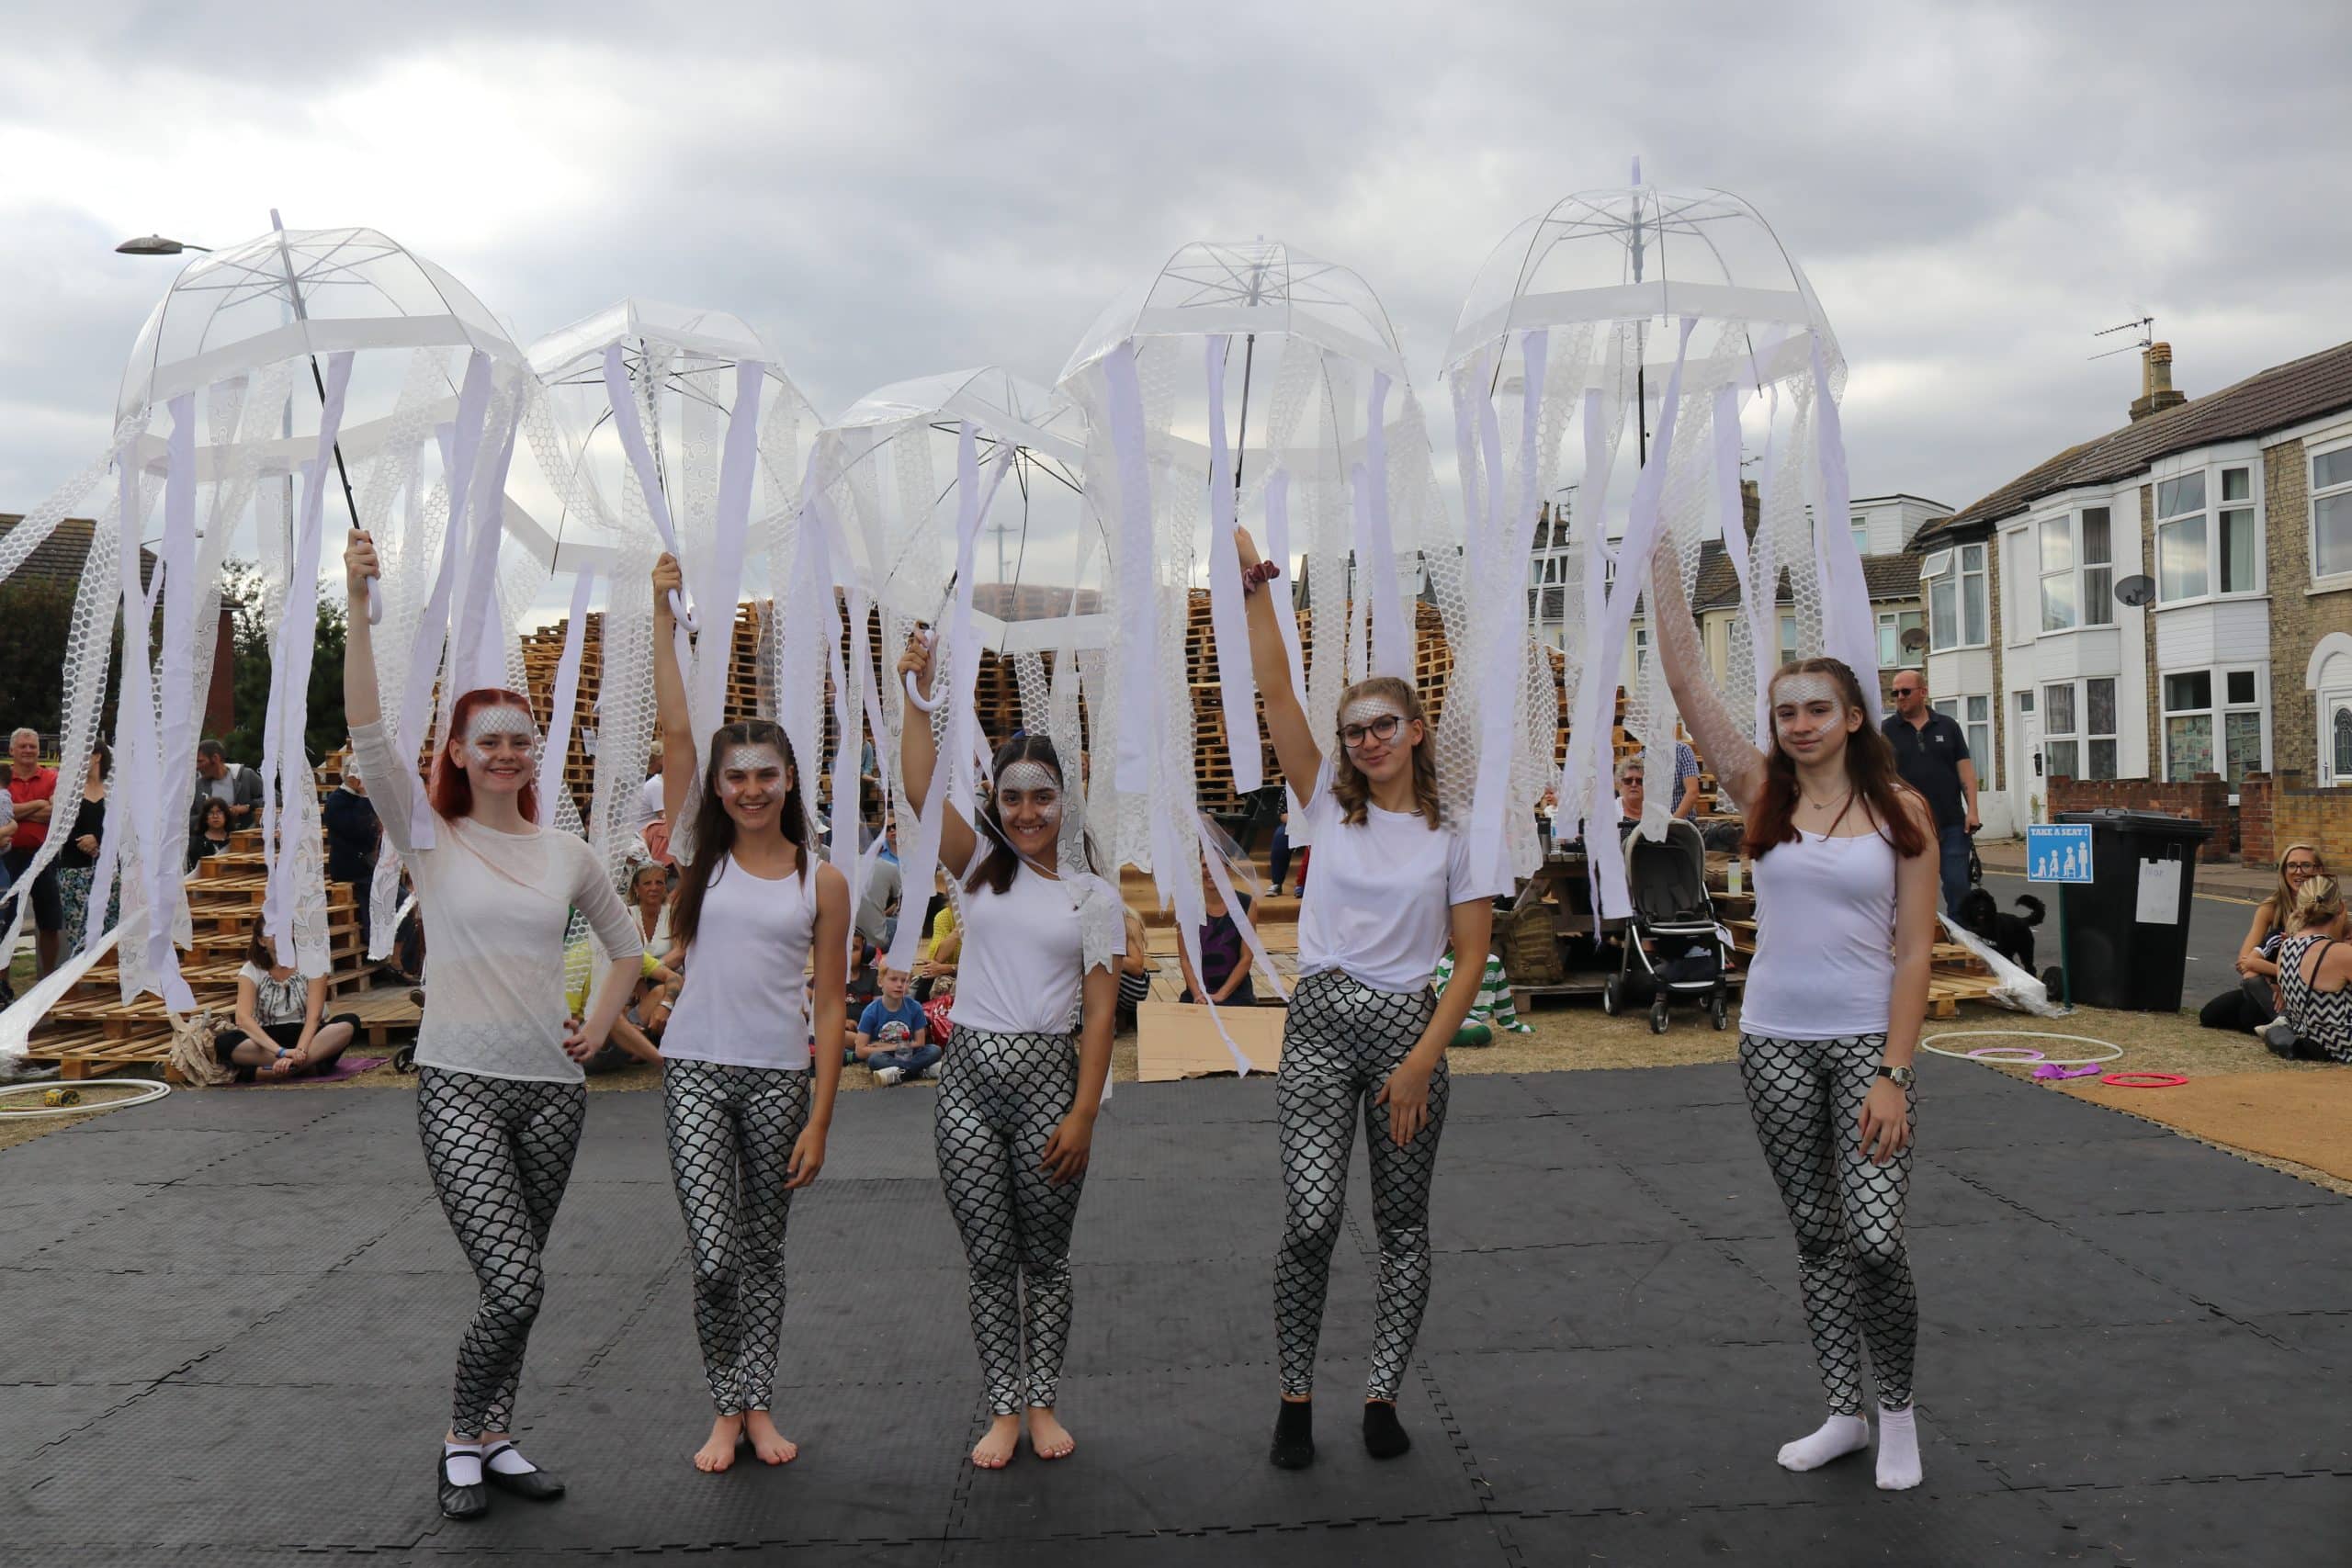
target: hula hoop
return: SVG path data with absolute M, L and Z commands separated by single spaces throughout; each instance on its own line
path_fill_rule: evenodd
M 81 1115 L 149 1103 L 165 1097 L 171 1091 L 168 1084 L 159 1081 L 136 1084 L 136 1093 L 74 1105 L 17 1110 L 0 1108 L 0 1122 L 26 1119 Z M 0 1096 L 44 1093 L 60 1086 L 51 1081 L 0 1086 Z M 127 1083 L 119 1085 L 93 1085 L 88 1087 L 134 1087 Z
M 2104 1075 L 2099 1081 L 2105 1086 L 2131 1089 L 2163 1089 L 2185 1086 L 2190 1080 L 2183 1075 L 2152 1072 L 2123 1072 Z
M 2028 1031 L 1973 1030 L 1940 1032 L 1926 1036 L 1920 1041 L 1921 1049 L 1957 1059 L 1987 1062 L 2009 1061 L 2018 1065 L 2088 1066 L 2118 1059 L 2124 1054 L 2121 1046 L 2099 1039 L 2051 1032 Z M 1934 1043 L 1940 1040 L 1993 1037 L 2070 1042 L 2101 1048 L 2107 1055 L 2076 1058 L 2004 1056 L 1986 1056 L 1980 1048 L 1964 1051 L 1943 1048 Z M 2001 1051 L 2022 1051 L 2026 1047 L 1995 1047 Z
M 1968 1058 L 2001 1062 L 2010 1062 L 2021 1065 L 2045 1062 L 2045 1053 L 2034 1048 L 1989 1046 L 1973 1049 L 1965 1054 Z

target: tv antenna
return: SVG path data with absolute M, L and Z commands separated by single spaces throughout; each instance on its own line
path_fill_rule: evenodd
M 2153 343 L 2153 315 L 2144 316 L 2091 333 L 2096 338 L 2129 331 L 2137 331 L 2139 335 L 2136 341 L 2087 357 L 2094 361 L 2137 349 L 2143 351 L 2151 347 Z

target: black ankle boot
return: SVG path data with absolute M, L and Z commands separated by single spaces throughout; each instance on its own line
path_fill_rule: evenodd
M 1288 1470 L 1306 1469 L 1313 1462 L 1315 1452 L 1312 1427 L 1312 1402 L 1285 1400 L 1281 1403 L 1270 1455 L 1272 1465 Z

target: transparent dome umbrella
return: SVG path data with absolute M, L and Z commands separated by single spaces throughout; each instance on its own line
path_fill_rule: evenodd
M 1111 685 L 1121 716 L 1114 774 L 1125 809 L 1122 852 L 1152 870 L 1163 902 L 1173 901 L 1185 942 L 1195 942 L 1204 905 L 1195 867 L 1202 863 L 1191 705 L 1185 661 L 1186 599 L 1204 544 L 1231 785 L 1238 795 L 1261 787 L 1262 762 L 1233 526 L 1260 511 L 1266 556 L 1291 568 L 1290 519 L 1304 513 L 1315 619 L 1314 670 L 1301 670 L 1287 592 L 1277 590 L 1296 683 L 1318 732 L 1331 728 L 1342 684 L 1367 672 L 1415 675 L 1414 589 L 1423 566 L 1458 585 L 1457 554 L 1436 488 L 1422 420 L 1385 310 L 1357 274 L 1276 242 L 1190 243 L 1103 312 L 1075 350 L 1059 380 L 1089 420 L 1088 491 L 1116 547 Z M 1244 930 L 1257 963 L 1273 976 L 1254 933 Z
M 983 650 L 1013 662 L 1023 728 L 1050 737 L 1070 773 L 1058 853 L 1069 887 L 1085 895 L 1087 813 L 1077 807 L 1087 782 L 1079 764 L 1089 740 L 1099 752 L 1110 742 L 1104 661 L 1114 620 L 1104 590 L 1110 577 L 1109 541 L 1083 491 L 1084 423 L 1069 401 L 999 367 L 987 367 L 895 383 L 867 394 L 820 436 L 815 505 L 864 537 L 866 558 L 883 564 L 870 592 L 881 613 L 881 668 L 889 669 L 908 637 L 927 625 L 939 657 L 931 694 L 887 684 L 867 716 L 893 754 L 881 766 L 901 820 L 916 824 L 901 847 L 902 874 L 911 886 L 930 885 L 946 801 L 970 810 L 989 743 L 975 708 L 975 683 Z M 896 760 L 898 734 L 905 722 L 933 722 L 943 741 L 924 814 L 912 813 Z M 865 589 L 850 592 L 854 684 L 867 694 Z M 1080 903 L 1082 928 L 1104 959 L 1120 914 Z M 1107 852 L 1116 813 L 1106 770 L 1091 782 L 1107 814 L 1091 830 Z M 891 958 L 895 967 L 910 963 L 920 931 L 903 925 Z M 837 694 L 837 715 L 846 734 L 858 717 Z
M 21 525 L 0 549 L 2 577 L 112 468 L 115 499 L 100 513 L 65 651 L 63 776 L 79 777 L 96 735 L 116 614 L 122 613 L 123 692 L 146 698 L 117 705 L 115 784 L 96 877 L 102 886 L 122 872 L 122 926 L 116 942 L 124 998 L 153 990 L 175 1009 L 193 1005 L 175 950 L 190 936 L 180 876 L 200 694 L 208 688 L 221 568 L 233 539 L 246 534 L 262 574 L 264 616 L 272 627 L 271 683 L 263 728 L 265 930 L 305 975 L 326 974 L 330 961 L 315 789 L 302 741 L 329 498 L 344 525 L 379 529 L 401 496 L 431 529 L 464 539 L 469 511 L 485 517 L 490 557 L 496 560 L 498 475 L 503 461 L 501 423 L 528 376 L 521 355 L 480 300 L 445 271 L 372 229 L 275 230 L 198 257 L 181 271 L 141 330 L 123 375 L 114 446 Z M 460 634 L 492 647 L 508 626 L 494 574 L 469 578 L 456 603 Z M 378 609 L 388 625 L 414 636 L 421 612 L 379 593 Z M 159 495 L 163 513 L 152 576 L 141 582 L 141 537 Z M 87 953 L 103 952 L 106 933 L 93 930 Z M 43 863 L 65 841 L 55 834 L 42 847 Z
M 1846 525 L 1849 485 L 1836 406 L 1845 364 L 1813 288 L 1763 218 L 1740 197 L 1720 191 L 1677 194 L 1641 183 L 1637 164 L 1630 186 L 1573 195 L 1518 226 L 1492 253 L 1471 288 L 1445 356 L 1475 572 L 1523 590 L 1528 528 L 1544 504 L 1570 520 L 1572 598 L 1581 599 L 1582 649 L 1570 656 L 1571 738 L 1559 784 L 1562 823 L 1597 820 L 1611 811 L 1611 739 L 1624 649 L 1657 541 L 1672 542 L 1689 591 L 1703 539 L 1721 536 L 1742 587 L 1743 615 L 1733 623 L 1728 684 L 1735 710 L 1751 711 L 1765 735 L 1757 660 L 1778 648 L 1774 594 L 1783 570 L 1795 590 L 1801 648 L 1819 648 L 1851 663 L 1866 686 L 1874 679 L 1876 643 L 1859 558 Z M 1649 660 L 1632 680 L 1625 724 L 1646 744 L 1671 745 L 1677 718 L 1659 660 Z M 1590 834 L 1606 911 L 1623 909 L 1623 866 L 1613 831 Z M 1750 539 L 1739 476 L 1747 445 L 1763 451 L 1762 523 Z M 1622 513 L 1611 515 L 1611 479 L 1629 434 L 1639 467 Z M 1570 461 L 1565 441 L 1572 422 L 1581 432 L 1580 457 Z M 1661 796 L 1645 829 L 1661 832 L 1667 806 Z
M 589 837 L 616 867 L 635 839 L 634 803 L 653 739 L 651 561 L 664 549 L 679 558 L 687 592 L 673 601 L 697 757 L 725 717 L 739 602 L 749 586 L 749 564 L 761 563 L 771 606 L 782 606 L 785 570 L 798 548 L 807 446 L 820 421 L 757 334 L 736 315 L 631 298 L 534 343 L 529 360 L 545 390 L 546 417 L 530 423 L 533 449 L 561 534 L 579 525 L 611 541 Z M 793 693 L 774 694 L 780 720 L 792 711 Z M 801 772 L 814 776 L 813 750 L 802 750 Z M 821 668 L 808 673 L 821 691 Z

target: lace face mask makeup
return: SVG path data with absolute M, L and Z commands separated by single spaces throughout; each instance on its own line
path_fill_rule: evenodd
M 784 784 L 785 764 L 781 752 L 772 745 L 762 742 L 729 746 L 721 756 L 719 773 L 713 784 L 722 800 L 732 801 L 739 797 L 761 773 L 774 773 L 770 787 L 780 790 Z
M 541 742 L 534 718 L 524 710 L 500 703 L 478 709 L 470 717 L 465 739 L 469 760 L 475 766 L 485 766 L 508 749 L 503 742 L 517 736 L 527 741 L 535 760 Z
M 1843 705 L 1843 694 L 1839 684 L 1832 675 L 1819 671 L 1800 671 L 1783 677 L 1773 685 L 1775 732 L 1787 727 L 1780 710 L 1783 705 L 1792 705 L 1799 715 L 1816 702 L 1826 702 L 1834 707 Z
M 1011 792 L 1036 801 L 1039 813 L 1048 824 L 1057 825 L 1061 815 L 1061 784 L 1051 768 L 1037 761 L 1023 759 L 1008 764 L 997 775 L 996 789 L 1000 797 Z
M 1340 715 L 1340 735 L 1343 745 L 1351 748 L 1363 744 L 1367 739 L 1385 743 L 1394 740 L 1408 719 L 1402 707 L 1393 698 L 1382 695 L 1371 695 L 1359 698 L 1344 706 Z

